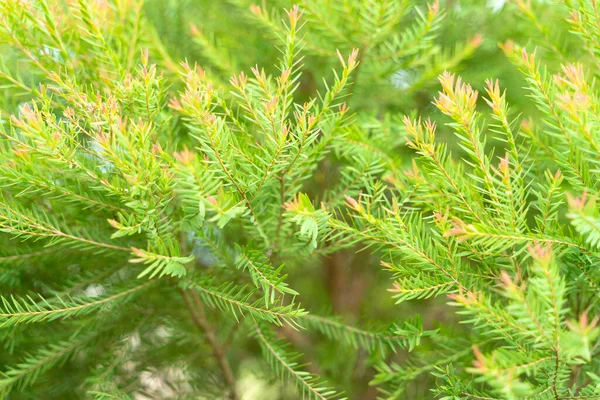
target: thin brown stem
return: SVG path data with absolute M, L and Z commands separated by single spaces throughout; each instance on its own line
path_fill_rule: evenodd
M 204 334 L 212 349 L 213 355 L 219 366 L 223 374 L 224 379 L 229 389 L 229 394 L 228 398 L 231 400 L 238 400 L 239 398 L 236 389 L 236 380 L 226 355 L 225 347 L 220 342 L 213 327 L 209 322 L 206 317 L 204 305 L 196 292 L 188 291 L 182 289 L 181 293 L 194 323 Z

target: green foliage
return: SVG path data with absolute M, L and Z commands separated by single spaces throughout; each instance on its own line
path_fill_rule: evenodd
M 0 340 L 0 398 L 105 399 L 119 398 L 340 399 L 600 399 L 599 361 L 600 219 L 597 198 L 600 187 L 600 97 L 596 85 L 600 58 L 598 6 L 594 0 L 504 2 L 380 0 L 223 1 L 155 0 L 4 0 L 0 5 Z M 433 94 L 437 76 L 442 91 Z M 451 71 L 462 69 L 463 79 Z
M 301 370 L 302 366 L 296 360 L 300 356 L 297 354 L 292 354 L 288 352 L 280 341 L 276 341 L 257 326 L 256 329 L 256 335 L 259 341 L 265 357 L 272 366 L 273 370 L 282 377 L 286 377 L 293 380 L 301 393 L 303 398 L 312 399 L 340 399 L 342 395 L 319 381 L 318 377 L 308 372 Z

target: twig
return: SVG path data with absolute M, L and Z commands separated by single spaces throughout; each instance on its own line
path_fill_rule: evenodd
M 195 325 L 204 332 L 206 338 L 212 348 L 213 354 L 223 374 L 226 383 L 229 388 L 229 400 L 238 400 L 239 398 L 236 389 L 236 380 L 231 367 L 227 359 L 225 352 L 225 347 L 221 345 L 212 326 L 206 318 L 204 306 L 197 293 L 181 289 L 182 295 Z

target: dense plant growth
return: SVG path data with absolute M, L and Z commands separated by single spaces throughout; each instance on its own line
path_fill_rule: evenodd
M 0 399 L 53 398 L 408 399 L 600 399 L 599 309 L 600 214 L 596 199 L 600 188 L 600 99 L 593 79 L 600 73 L 600 14 L 595 0 L 548 3 L 451 1 L 426 3 L 391 0 L 250 2 L 106 0 L 4 0 L 0 5 L 1 81 L 0 168 Z M 487 26 L 489 38 L 451 24 L 463 18 Z M 455 73 L 456 69 L 479 86 L 481 94 Z

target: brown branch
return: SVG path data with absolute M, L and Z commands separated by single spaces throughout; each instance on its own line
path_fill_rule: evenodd
M 238 400 L 239 398 L 236 389 L 236 380 L 228 360 L 227 360 L 225 347 L 221 345 L 213 328 L 207 319 L 203 303 L 196 292 L 188 291 L 181 289 L 182 295 L 193 321 L 198 328 L 203 331 L 207 340 L 212 348 L 213 355 L 217 362 L 222 372 L 226 383 L 229 389 L 229 400 Z

